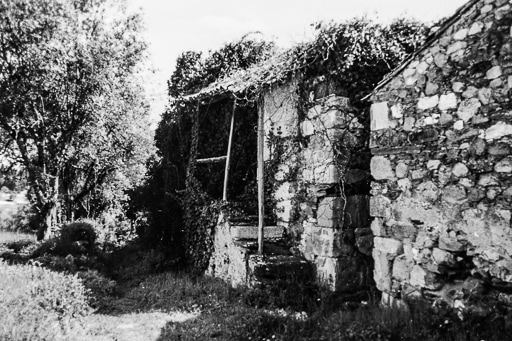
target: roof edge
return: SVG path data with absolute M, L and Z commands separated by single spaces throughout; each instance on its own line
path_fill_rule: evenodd
M 379 90 L 388 83 L 399 73 L 405 69 L 420 53 L 424 51 L 429 47 L 436 41 L 459 19 L 471 8 L 481 0 L 469 0 L 469 1 L 457 9 L 455 13 L 445 21 L 441 27 L 427 38 L 425 43 L 418 49 L 411 54 L 398 66 L 384 77 L 375 87 L 370 93 L 363 98 L 363 100 L 369 99 L 372 96 Z

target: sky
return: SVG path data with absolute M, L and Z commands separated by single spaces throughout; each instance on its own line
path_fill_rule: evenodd
M 341 21 L 355 17 L 366 15 L 384 23 L 401 16 L 411 17 L 428 22 L 452 15 L 466 0 L 293 0 L 134 0 L 128 0 L 128 11 L 141 11 L 146 23 L 145 37 L 149 44 L 150 61 L 155 70 L 146 86 L 149 93 L 153 96 L 152 116 L 155 121 L 163 111 L 167 102 L 166 93 L 166 83 L 173 71 L 176 59 L 182 52 L 191 50 L 207 52 L 219 48 L 225 43 L 239 39 L 245 34 L 251 32 L 261 32 L 265 37 L 275 40 L 279 46 L 287 47 L 310 38 L 312 34 L 311 24 L 320 21 Z

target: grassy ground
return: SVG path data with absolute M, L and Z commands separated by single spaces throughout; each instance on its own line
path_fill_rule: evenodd
M 106 256 L 97 250 L 65 256 L 59 255 L 58 242 L 39 243 L 20 241 L 0 245 L 0 258 L 7 260 L 0 264 L 0 306 L 6 310 L 0 313 L 0 340 L 124 340 L 310 340 L 506 340 L 512 327 L 502 316 L 466 316 L 462 319 L 450 310 L 414 304 L 408 311 L 380 308 L 373 295 L 347 297 L 333 295 L 310 284 L 291 282 L 261 289 L 244 290 L 231 288 L 222 281 L 181 272 L 161 271 L 161 256 L 156 252 L 143 252 L 132 246 Z
M 20 232 L 12 231 L 0 230 L 0 244 L 4 244 L 9 243 L 25 240 L 35 241 L 37 237 L 33 234 L 24 233 Z

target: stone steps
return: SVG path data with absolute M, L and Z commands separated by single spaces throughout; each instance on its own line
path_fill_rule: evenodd
M 231 234 L 232 238 L 236 241 L 245 240 L 258 240 L 258 226 L 252 225 L 236 225 L 231 227 Z M 284 227 L 280 226 L 264 226 L 264 241 L 273 240 L 278 240 L 283 239 L 285 231 Z
M 263 254 L 272 256 L 275 255 L 292 255 L 292 252 L 290 250 L 290 246 L 286 244 L 281 241 L 273 241 L 265 240 L 263 246 Z M 258 240 L 239 240 L 233 242 L 237 246 L 247 250 L 249 254 L 257 254 L 258 248 Z
M 303 259 L 295 256 L 287 255 L 250 255 L 248 262 L 249 284 L 252 287 L 264 286 L 279 281 L 311 281 L 314 277 L 314 271 L 310 263 Z

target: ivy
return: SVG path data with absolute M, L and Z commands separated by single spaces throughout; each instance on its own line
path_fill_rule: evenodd
M 153 217 L 178 216 L 169 227 L 169 219 L 160 219 L 160 224 L 153 225 L 154 235 L 162 245 L 169 235 L 181 235 L 169 241 L 183 240 L 184 254 L 190 267 L 199 271 L 206 269 L 213 246 L 213 234 L 221 210 L 230 210 L 235 216 L 256 214 L 256 131 L 257 103 L 263 93 L 274 84 L 287 81 L 294 77 L 299 77 L 299 115 L 305 115 L 308 104 L 303 99 L 308 97 L 308 81 L 322 77 L 346 93 L 356 105 L 364 106 L 360 99 L 376 85 L 379 80 L 424 41 L 428 29 L 425 24 L 403 19 L 397 20 L 385 27 L 366 18 L 357 18 L 343 23 L 320 23 L 316 25 L 316 39 L 282 52 L 271 43 L 245 37 L 236 42 L 227 44 L 205 57 L 199 52 L 185 52 L 178 58 L 175 70 L 168 83 L 170 107 L 162 116 L 155 138 L 160 158 L 152 164 L 152 184 L 157 198 L 164 198 L 153 204 Z M 267 224 L 276 222 L 274 191 L 283 183 L 297 178 L 297 169 L 291 169 L 284 178 L 275 179 L 292 146 L 308 142 L 299 135 L 291 140 L 277 135 L 267 136 L 272 157 L 266 162 L 265 181 Z M 230 94 L 237 99 L 235 139 L 230 177 L 229 196 L 230 204 L 222 203 L 219 196 L 222 186 L 224 164 L 208 165 L 196 164 L 195 159 L 225 155 L 232 100 L 207 103 L 234 83 L 239 91 Z M 212 90 L 203 97 L 189 96 L 207 88 Z M 157 231 L 173 231 L 167 233 Z

